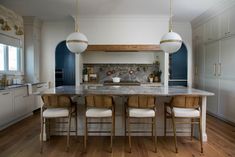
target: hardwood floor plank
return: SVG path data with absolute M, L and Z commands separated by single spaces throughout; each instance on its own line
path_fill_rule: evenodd
M 49 141 L 45 142 L 43 154 L 40 154 L 40 144 L 39 140 L 40 124 L 39 114 L 36 114 L 0 132 L 0 157 L 202 157 L 200 156 L 209 157 L 231 157 L 235 156 L 235 127 L 228 124 L 211 116 L 207 116 L 207 128 L 208 142 L 204 143 L 204 154 L 200 154 L 200 144 L 196 138 L 191 141 L 190 137 L 178 137 L 179 154 L 175 154 L 174 141 L 172 137 L 158 137 L 158 153 L 154 153 L 154 146 L 151 137 L 132 137 L 132 153 L 128 153 L 128 140 L 123 137 L 114 137 L 113 152 L 110 154 L 110 137 L 94 137 L 89 136 L 88 143 L 87 152 L 83 154 L 83 137 L 76 138 L 72 136 L 71 139 L 71 147 L 68 153 L 66 150 L 66 136 L 52 136 Z

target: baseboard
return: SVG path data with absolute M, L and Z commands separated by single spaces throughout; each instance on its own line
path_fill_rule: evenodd
M 226 123 L 235 127 L 235 123 L 230 121 L 223 117 L 215 114 L 208 111 L 207 110 L 207 114 L 220 120 Z
M 12 121 L 8 123 L 3 126 L 0 127 L 0 131 L 3 131 L 1 130 L 5 129 L 10 126 L 28 117 L 34 114 L 31 112 L 21 117 L 19 117 L 19 118 Z

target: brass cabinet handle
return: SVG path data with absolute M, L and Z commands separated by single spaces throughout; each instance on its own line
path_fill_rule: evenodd
M 218 65 L 218 76 L 221 76 L 221 63 L 218 63 L 219 67 Z
M 215 62 L 214 67 L 214 76 L 216 76 L 216 71 L 217 67 L 216 69 L 217 64 Z
M 196 65 L 195 70 L 195 75 L 198 75 L 198 67 Z

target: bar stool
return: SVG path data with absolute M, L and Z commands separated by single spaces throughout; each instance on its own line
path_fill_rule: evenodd
M 77 106 L 75 102 L 72 102 L 71 98 L 67 95 L 53 94 L 44 94 L 43 96 L 42 94 L 43 105 L 41 108 L 41 134 L 40 138 L 41 144 L 41 154 L 43 151 L 43 138 L 44 124 L 46 127 L 47 120 L 58 118 L 66 118 L 68 119 L 67 126 L 68 124 L 67 135 L 67 151 L 69 150 L 70 136 L 70 132 L 75 132 L 77 138 Z M 72 115 L 75 119 L 75 131 L 71 131 L 70 129 L 71 125 L 71 119 Z
M 88 124 L 112 124 L 110 134 L 111 134 L 110 143 L 111 153 L 112 151 L 113 139 L 115 127 L 115 111 L 113 98 L 111 96 L 99 95 L 90 95 L 85 97 L 85 109 L 86 107 L 85 114 L 85 125 L 84 130 L 85 128 L 84 135 L 84 150 L 86 153 L 87 143 L 87 139 L 88 133 L 98 133 L 96 132 L 102 133 L 106 133 L 110 131 L 89 131 L 88 128 Z M 108 122 L 97 122 L 87 121 L 90 119 L 100 119 L 102 118 L 106 118 L 112 120 Z
M 137 123 L 140 124 L 151 124 L 151 130 L 152 136 L 154 143 L 155 152 L 157 152 L 157 141 L 156 122 L 156 114 L 155 97 L 153 96 L 141 95 L 137 95 L 139 96 L 129 96 L 127 102 L 125 112 L 126 110 L 125 117 L 125 137 L 126 135 L 126 119 L 127 121 L 128 128 L 129 146 L 129 152 L 131 152 L 131 132 L 140 133 L 145 133 L 150 131 L 141 131 L 137 132 L 135 131 L 131 131 L 130 124 L 138 124 L 135 122 L 131 122 L 131 119 L 151 119 L 151 122 L 146 123 Z
M 173 129 L 174 136 L 175 148 L 176 153 L 178 153 L 177 141 L 176 132 L 176 124 L 191 124 L 191 138 L 192 140 L 194 124 L 198 124 L 199 126 L 199 136 L 201 147 L 201 153 L 203 153 L 202 131 L 202 120 L 201 122 L 202 113 L 200 109 L 201 98 L 198 96 L 175 96 L 171 99 L 170 103 L 165 103 L 165 119 L 164 134 L 166 137 L 166 123 L 168 118 L 170 118 L 172 119 Z M 191 119 L 191 121 L 189 122 L 177 122 L 176 119 Z

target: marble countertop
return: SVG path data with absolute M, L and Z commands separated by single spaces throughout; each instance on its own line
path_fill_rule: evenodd
M 119 95 L 147 95 L 164 96 L 185 95 L 191 95 L 208 96 L 212 96 L 215 94 L 210 92 L 209 92 L 192 88 L 176 86 L 164 87 L 165 86 L 160 87 L 146 86 L 99 86 L 85 85 L 82 85 L 78 86 L 62 86 L 54 88 L 51 88 L 41 93 L 42 94 L 60 94 L 77 95 L 81 95 L 81 96 L 93 94 L 98 95 Z
M 29 85 L 29 84 L 34 85 L 36 85 L 45 83 L 47 82 L 39 82 L 37 83 L 31 83 L 17 84 L 10 85 L 5 87 L 1 87 L 0 90 L 1 91 L 3 91 L 17 88 L 25 87 Z

